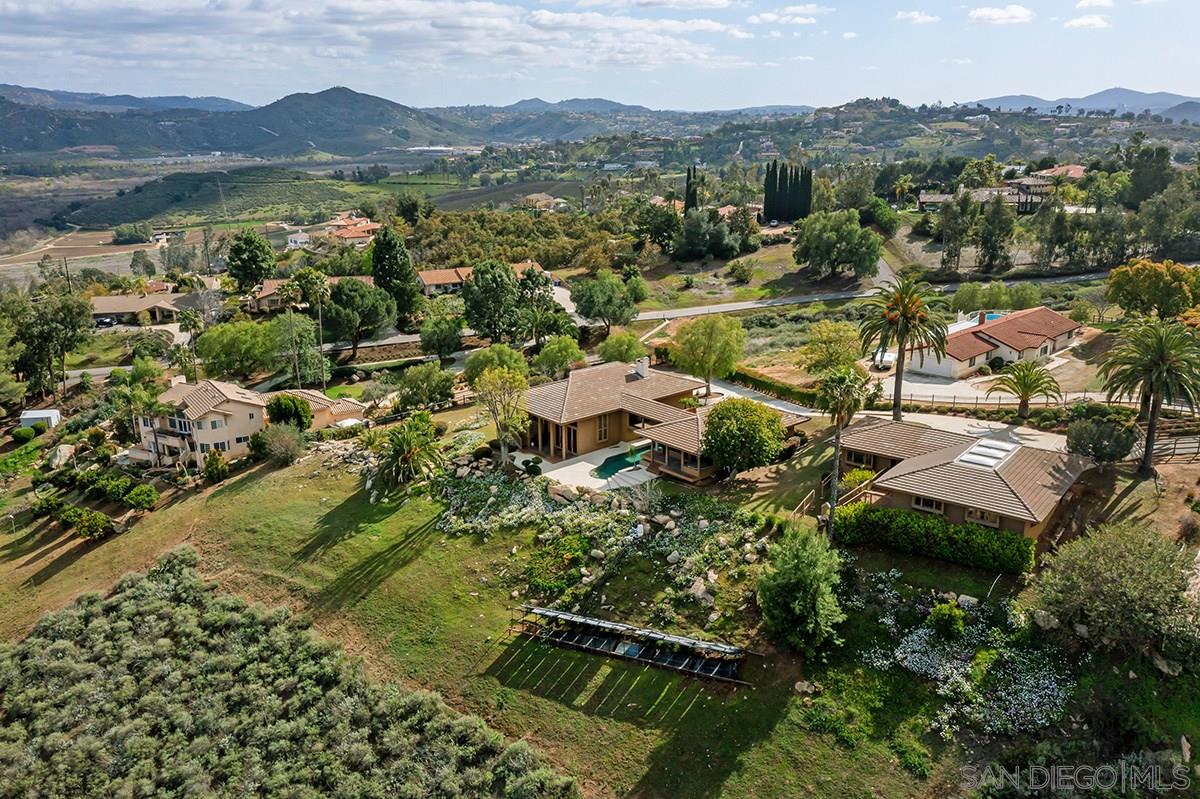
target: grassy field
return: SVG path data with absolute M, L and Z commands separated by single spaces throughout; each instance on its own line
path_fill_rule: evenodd
M 134 340 L 144 334 L 134 331 L 110 331 L 96 334 L 83 345 L 67 355 L 65 367 L 69 370 L 85 369 L 97 367 L 121 365 L 130 361 L 129 347 Z
M 848 290 L 859 286 L 859 282 L 847 276 L 816 280 L 795 263 L 790 244 L 768 246 L 730 262 L 703 263 L 699 262 L 682 263 L 666 261 L 645 274 L 651 294 L 641 305 L 642 310 L 661 310 L 731 302 L 747 301 L 799 294 Z M 749 263 L 752 271 L 749 283 L 738 283 L 729 274 L 730 265 L 737 262 Z

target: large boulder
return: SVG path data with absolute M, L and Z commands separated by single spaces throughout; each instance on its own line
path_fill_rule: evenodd
M 50 468 L 55 469 L 61 468 L 69 463 L 75 455 L 76 450 L 73 445 L 65 444 L 60 444 L 55 448 L 47 459 L 47 463 Z

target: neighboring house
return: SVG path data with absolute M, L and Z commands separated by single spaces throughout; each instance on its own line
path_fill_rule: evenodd
M 312 240 L 308 233 L 301 231 L 288 234 L 287 241 L 287 250 L 303 249 L 308 246 Z
M 1016 189 L 1027 194 L 1048 195 L 1053 191 L 1054 185 L 1053 181 L 1044 177 L 1034 176 L 1026 176 L 1005 181 L 1005 185 Z
M 574 370 L 565 379 L 528 389 L 524 403 L 530 420 L 524 448 L 553 461 L 564 460 L 626 442 L 646 439 L 651 444 L 642 458 L 649 470 L 692 482 L 701 482 L 714 476 L 714 466 L 701 452 L 706 419 L 713 406 L 691 410 L 681 404 L 705 385 L 701 380 L 650 368 L 645 357 L 634 364 L 610 363 Z M 807 419 L 794 414 L 782 414 L 782 423 L 790 432 Z
M 1018 214 L 1030 214 L 1036 212 L 1044 198 L 1042 194 L 1034 193 L 1017 186 L 1003 186 L 972 189 L 959 189 L 969 193 L 975 202 L 983 204 L 991 201 L 997 195 Z M 918 211 L 936 213 L 942 205 L 956 198 L 956 193 L 922 192 L 918 194 Z
M 281 286 L 288 281 L 284 279 L 265 279 L 263 283 L 255 288 L 252 294 L 243 300 L 243 305 L 248 311 L 258 313 L 268 313 L 280 310 L 283 306 L 278 293 Z M 331 286 L 343 279 L 352 279 L 361 281 L 368 285 L 373 287 L 373 277 L 364 275 L 355 275 L 351 276 L 327 276 L 326 283 Z
M 139 420 L 140 445 L 130 450 L 131 457 L 165 465 L 183 462 L 200 469 L 208 452 L 215 449 L 228 459 L 238 458 L 249 454 L 249 437 L 264 428 L 266 398 L 261 394 L 224 381 L 204 380 L 196 384 L 176 382 L 159 396 L 158 400 L 170 409 L 167 413 L 156 417 L 142 416 Z
M 640 359 L 636 364 L 610 363 L 573 370 L 562 380 L 530 388 L 526 394 L 525 406 L 530 419 L 525 448 L 551 460 L 563 460 L 642 437 L 646 428 L 663 422 L 683 420 L 692 414 L 679 404 L 705 386 L 703 382 L 692 378 L 651 369 L 647 359 Z
M 895 422 L 872 416 L 852 424 L 843 431 L 843 468 L 869 468 L 878 474 L 865 495 L 867 500 L 884 507 L 907 509 L 944 516 L 952 524 L 970 523 L 1016 532 L 1036 539 L 1044 530 L 1089 463 L 1086 459 L 1065 453 L 1025 446 L 1006 440 L 940 431 L 912 422 Z
M 1078 164 L 1064 164 L 1047 169 L 1034 172 L 1034 176 L 1048 179 L 1052 179 L 1058 177 L 1064 178 L 1069 181 L 1077 181 L 1083 179 L 1087 170 L 1086 166 Z
M 309 389 L 288 389 L 265 394 L 264 399 L 269 402 L 273 398 L 280 395 L 294 396 L 307 402 L 312 410 L 313 420 L 308 430 L 318 430 L 333 426 L 339 426 L 348 420 L 363 422 L 367 405 L 348 397 L 333 399 L 321 392 Z
M 18 426 L 23 427 L 28 427 L 38 422 L 43 422 L 47 425 L 47 429 L 52 429 L 58 426 L 61 422 L 61 413 L 58 409 L 49 408 L 45 409 L 31 409 L 23 411 L 20 414 Z
M 657 206 L 668 207 L 682 215 L 685 203 L 681 200 L 668 200 L 661 196 L 656 195 L 649 198 L 649 204 Z
M 173 321 L 180 310 L 196 307 L 198 295 L 193 293 L 156 293 L 150 294 L 97 295 L 90 298 L 93 317 L 112 317 L 129 322 L 144 310 L 148 313 L 153 323 L 164 323 Z
M 940 359 L 931 351 L 913 349 L 908 357 L 909 369 L 915 372 L 955 379 L 965 378 L 993 359 L 1000 358 L 1007 362 L 1022 360 L 1040 360 L 1071 345 L 1082 325 L 1046 307 L 1039 306 L 998 316 L 980 311 L 977 322 L 950 333 L 946 339 L 945 355 Z
M 423 270 L 417 272 L 417 279 L 425 295 L 430 296 L 461 291 L 464 283 L 472 276 L 474 269 L 470 267 Z M 553 285 L 559 282 L 536 261 L 531 259 L 511 265 L 518 279 L 530 270 L 548 274 Z

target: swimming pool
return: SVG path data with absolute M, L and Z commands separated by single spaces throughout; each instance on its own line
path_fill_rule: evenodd
M 608 479 L 619 472 L 635 467 L 640 464 L 642 456 L 648 449 L 648 445 L 633 449 L 627 453 L 621 453 L 606 458 L 603 462 L 590 472 L 590 476 L 602 479 Z

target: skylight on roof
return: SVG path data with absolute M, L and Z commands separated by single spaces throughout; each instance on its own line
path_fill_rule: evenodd
M 961 463 L 993 469 L 997 468 L 1003 460 L 1019 447 L 1014 443 L 992 439 L 981 439 L 960 455 L 956 460 Z

